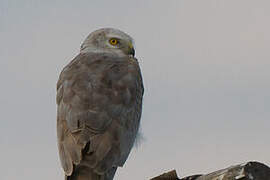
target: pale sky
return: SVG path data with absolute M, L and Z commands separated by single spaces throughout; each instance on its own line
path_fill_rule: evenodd
M 144 139 L 138 147 L 134 148 L 123 168 L 119 168 L 115 177 L 116 180 L 133 180 L 148 179 L 175 168 L 181 177 L 193 174 L 204 173 L 251 160 L 256 160 L 270 165 L 270 58 L 270 0 L 167 0 L 136 0 L 109 1 L 99 0 L 78 1 L 70 0 L 55 1 L 27 0 L 0 0 L 0 108 L 1 116 L 0 137 L 0 180 L 34 180 L 63 179 L 63 172 L 60 165 L 56 141 L 56 105 L 55 100 L 56 90 L 55 86 L 61 69 L 78 54 L 81 43 L 90 32 L 102 27 L 112 27 L 121 29 L 131 35 L 136 43 L 136 55 L 141 65 L 145 86 L 145 93 L 141 128 Z

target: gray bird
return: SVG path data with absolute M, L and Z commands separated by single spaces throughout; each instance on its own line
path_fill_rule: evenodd
M 81 46 L 80 52 L 61 72 L 57 85 L 57 126 L 58 146 L 61 163 L 65 173 L 65 180 L 112 180 L 118 167 L 123 166 L 131 150 L 138 132 L 142 110 L 143 86 L 142 78 L 140 68 L 137 60 L 134 56 L 135 52 L 132 38 L 128 35 L 120 30 L 109 28 L 104 28 L 93 32 L 87 37 Z

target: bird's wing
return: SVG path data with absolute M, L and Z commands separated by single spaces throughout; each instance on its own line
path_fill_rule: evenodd
M 100 161 L 104 160 L 107 154 L 112 151 L 112 144 L 120 143 L 126 139 L 119 137 L 122 131 L 125 131 L 126 125 L 121 122 L 124 118 L 135 122 L 135 130 L 131 136 L 136 134 L 140 119 L 141 111 L 141 103 L 143 92 L 142 80 L 138 64 L 135 59 L 121 58 L 115 58 L 104 55 L 94 55 L 80 54 L 64 68 L 60 75 L 57 85 L 57 125 L 58 145 L 61 163 L 66 175 L 71 175 L 74 167 L 82 162 L 86 154 L 90 154 L 87 160 L 88 165 L 93 167 L 97 166 Z M 115 150 L 120 165 L 126 160 L 130 147 L 125 148 L 121 145 L 116 147 L 122 147 L 123 151 L 128 151 L 128 153 L 122 153 L 121 150 Z M 115 158 L 109 163 L 117 163 Z

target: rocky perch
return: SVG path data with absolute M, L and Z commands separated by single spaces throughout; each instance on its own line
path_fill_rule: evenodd
M 202 174 L 194 175 L 182 178 L 179 178 L 175 170 L 165 173 L 159 176 L 155 177 L 149 180 L 270 180 L 270 168 L 267 166 L 259 162 L 248 162 L 243 164 L 231 166 L 225 169 L 220 170 L 207 174 Z

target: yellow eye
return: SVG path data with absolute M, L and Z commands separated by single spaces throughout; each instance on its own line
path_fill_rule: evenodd
M 111 40 L 109 41 L 111 45 L 117 45 L 118 44 L 118 40 L 114 38 L 111 38 L 113 39 L 109 39 Z

